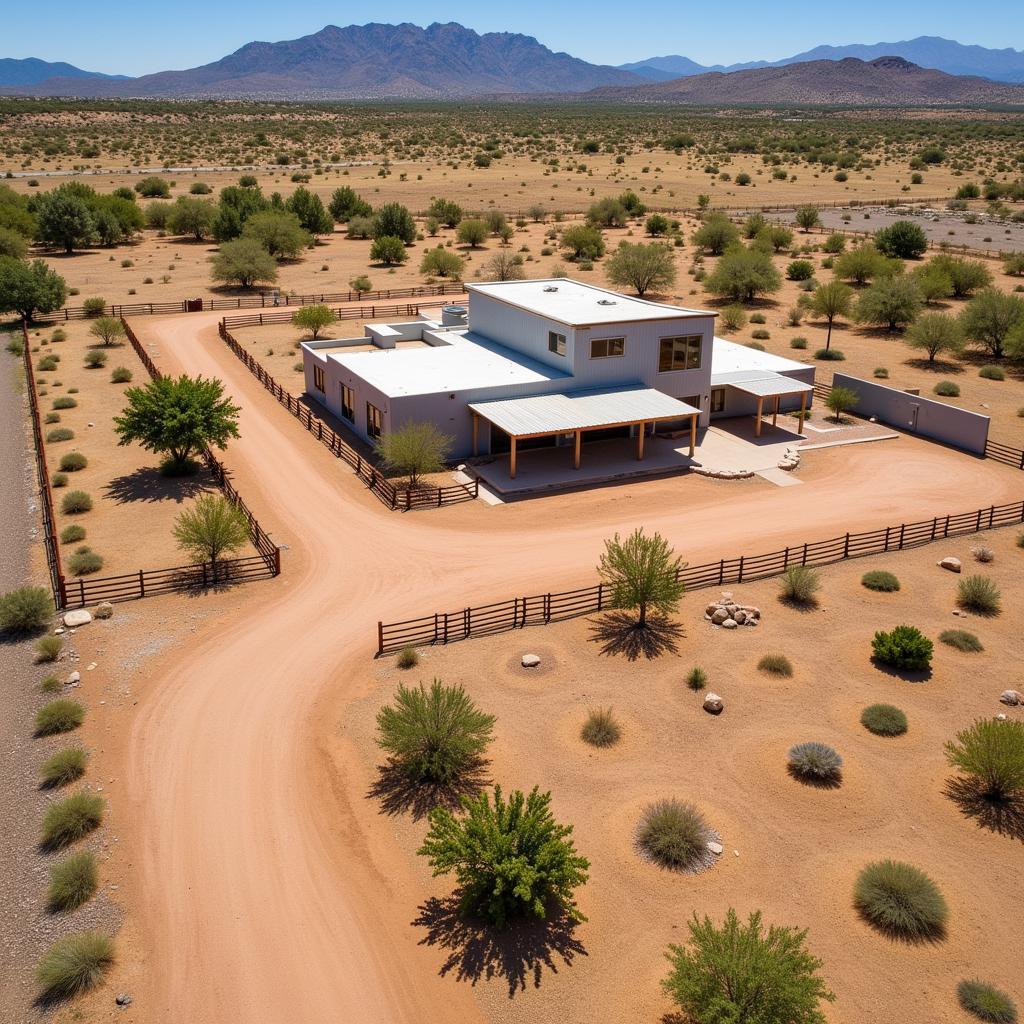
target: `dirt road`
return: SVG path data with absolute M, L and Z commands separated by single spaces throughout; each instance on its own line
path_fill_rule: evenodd
M 126 747 L 129 841 L 137 871 L 127 908 L 143 944 L 145 985 L 136 1004 L 141 1018 L 194 1024 L 364 1022 L 474 1021 L 482 1018 L 469 987 L 438 976 L 435 954 L 418 946 L 413 928 L 418 883 L 384 820 L 377 817 L 345 761 L 356 756 L 339 729 L 348 703 L 360 697 L 378 616 L 401 618 L 431 610 L 590 580 L 602 538 L 640 523 L 664 533 L 690 561 L 702 561 L 729 552 L 768 550 L 774 542 L 803 540 L 1017 498 L 1021 481 L 1007 470 L 913 441 L 890 442 L 888 459 L 864 445 L 828 454 L 827 467 L 806 486 L 737 490 L 681 479 L 490 508 L 477 504 L 412 515 L 391 514 L 275 404 L 216 336 L 215 319 L 204 314 L 135 324 L 161 368 L 219 376 L 242 406 L 241 437 L 226 455 L 237 485 L 278 542 L 288 545 L 282 579 L 253 589 L 243 612 L 209 626 L 145 688 Z

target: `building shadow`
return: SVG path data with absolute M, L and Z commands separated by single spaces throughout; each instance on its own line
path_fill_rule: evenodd
M 601 653 L 611 656 L 623 655 L 630 661 L 638 660 L 641 656 L 649 660 L 668 654 L 678 653 L 678 641 L 685 636 L 682 626 L 663 617 L 648 617 L 645 627 L 639 626 L 634 616 L 620 611 L 604 613 L 599 619 L 591 620 L 591 640 L 601 644 Z
M 587 956 L 586 948 L 576 935 L 577 922 L 563 912 L 544 919 L 529 918 L 510 922 L 504 929 L 462 916 L 458 892 L 445 899 L 431 898 L 421 905 L 413 926 L 427 930 L 419 944 L 438 948 L 446 954 L 439 972 L 442 977 L 454 974 L 458 981 L 466 981 L 473 985 L 480 981 L 504 981 L 510 1000 L 529 987 L 539 988 L 546 973 L 556 974 L 562 966 L 570 966 L 577 956 Z
M 210 476 L 202 471 L 193 476 L 168 476 L 156 467 L 143 467 L 132 472 L 113 478 L 106 487 L 104 495 L 117 503 L 173 501 L 180 503 L 208 490 L 213 486 Z
M 491 781 L 487 771 L 489 762 L 479 758 L 454 780 L 446 784 L 412 780 L 398 763 L 391 761 L 378 766 L 378 777 L 366 796 L 380 801 L 381 813 L 393 816 L 409 813 L 416 822 L 423 818 L 434 808 L 441 807 L 453 810 L 459 807 L 462 797 L 476 796 Z
M 944 792 L 959 808 L 964 815 L 989 830 L 1024 842 L 1024 798 L 994 799 L 984 791 L 982 784 L 973 778 L 953 777 L 947 781 Z

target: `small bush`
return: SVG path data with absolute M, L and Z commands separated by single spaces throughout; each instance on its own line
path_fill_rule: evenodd
M 621 725 L 615 717 L 611 708 L 604 709 L 598 708 L 590 712 L 581 730 L 581 738 L 590 745 L 603 748 L 613 746 L 621 738 Z
M 806 338 L 801 336 L 796 336 L 790 340 L 790 348 L 797 350 L 805 350 L 808 346 L 808 342 Z
M 92 369 L 102 368 L 106 364 L 108 357 L 107 353 L 99 349 L 92 349 L 86 353 L 84 361 L 86 367 Z
M 51 336 L 51 341 L 55 343 L 60 343 L 65 341 L 67 337 L 66 331 L 60 328 L 54 330 Z
M 860 720 L 862 725 L 875 735 L 886 736 L 894 736 L 901 735 L 907 731 L 908 726 L 907 717 L 901 709 L 889 704 L 875 704 L 863 709 Z
M 91 317 L 101 315 L 104 311 L 106 305 L 104 297 L 88 297 L 83 302 L 83 307 L 86 315 Z
M 941 397 L 960 397 L 960 386 L 951 381 L 939 381 L 933 389 L 935 394 Z
M 86 492 L 79 490 L 75 490 L 66 494 L 62 500 L 61 505 L 61 509 L 64 514 L 79 514 L 87 512 L 91 510 L 93 506 L 92 499 Z
M 814 358 L 821 361 L 845 361 L 845 355 L 841 350 L 829 348 L 816 350 L 814 354 Z
M 62 686 L 60 679 L 55 674 L 50 674 L 41 681 L 40 686 L 41 692 L 49 694 L 59 692 Z
M 60 414 L 56 412 L 50 412 L 45 415 L 44 419 L 44 423 L 48 425 L 61 422 Z
M 780 579 L 780 588 L 784 599 L 799 605 L 810 605 L 816 602 L 816 595 L 821 586 L 820 575 L 813 567 L 800 565 L 790 567 L 785 571 Z
M 60 542 L 64 544 L 71 544 L 83 540 L 86 535 L 85 528 L 77 524 L 73 524 L 61 530 L 60 538 Z
M 75 399 L 68 396 L 59 396 L 53 400 L 52 408 L 56 410 L 65 410 L 77 407 L 77 402 Z
M 60 654 L 63 646 L 61 637 L 56 635 L 48 635 L 40 637 L 35 643 L 36 656 L 36 661 L 40 663 L 46 663 L 56 661 Z
M 887 368 L 879 366 L 874 369 L 873 374 L 874 378 L 879 379 L 889 379 L 889 372 Z
M 98 884 L 96 861 L 94 855 L 86 850 L 71 855 L 51 867 L 47 899 L 48 909 L 52 912 L 69 912 L 84 904 L 96 891 Z
M 43 587 L 25 586 L 6 593 L 0 596 L 0 630 L 11 633 L 25 633 L 37 631 L 47 626 L 53 617 L 54 611 L 53 602 L 50 593 Z
M 960 651 L 967 653 L 978 653 L 984 650 L 982 643 L 976 635 L 968 631 L 959 629 L 944 630 L 939 636 L 940 641 Z
M 103 557 L 87 546 L 83 546 L 78 548 L 68 561 L 68 566 L 72 575 L 81 576 L 98 572 L 103 566 L 104 562 Z
M 901 862 L 885 860 L 870 864 L 861 871 L 855 886 L 855 905 L 867 921 L 881 931 L 891 936 L 911 941 L 919 941 L 943 937 L 948 911 L 945 899 L 932 879 L 915 866 Z
M 873 570 L 864 574 L 861 581 L 863 586 L 871 590 L 881 592 L 895 592 L 900 590 L 900 584 L 898 578 L 890 572 L 882 570 Z
M 988 799 L 1002 802 L 1017 798 L 1024 789 L 1024 721 L 1013 720 L 1003 721 L 992 718 L 977 720 L 968 728 L 958 733 L 955 742 L 946 742 L 945 751 L 949 764 L 975 779 Z
M 71 934 L 58 940 L 46 952 L 38 965 L 36 975 L 45 1001 L 67 999 L 89 990 L 101 983 L 114 961 L 114 941 L 98 932 Z
M 741 305 L 737 304 L 731 304 L 722 308 L 719 318 L 724 329 L 734 331 L 741 329 L 747 323 L 747 316 L 745 311 Z
M 752 338 L 759 340 L 768 340 L 770 337 L 770 332 L 765 329 L 759 329 L 752 332 Z
M 766 324 L 766 318 L 764 314 L 760 313 L 755 313 L 750 315 L 750 322 L 754 324 Z
M 411 646 L 407 646 L 402 648 L 397 657 L 396 663 L 399 668 L 405 670 L 415 667 L 419 662 L 419 655 L 415 648 Z
M 133 376 L 131 370 L 126 367 L 121 366 L 115 368 L 111 374 L 111 383 L 119 384 L 120 383 L 127 383 L 131 381 Z
M 51 372 L 57 370 L 59 359 L 55 356 L 46 356 L 39 359 L 36 365 L 36 369 L 41 372 Z
M 58 428 L 48 432 L 46 436 L 47 443 L 55 443 L 70 440 L 74 438 L 74 431 L 68 428 Z
M 979 1019 L 994 1024 L 1016 1024 L 1018 1017 L 1014 1002 L 1007 994 L 986 983 L 976 980 L 963 980 L 957 987 L 957 997 L 961 1007 Z
M 85 468 L 88 463 L 86 456 L 80 452 L 69 452 L 62 456 L 60 462 L 59 467 L 61 472 L 76 472 Z
M 915 627 L 901 624 L 889 632 L 880 631 L 876 632 L 872 641 L 873 654 L 879 663 L 901 670 L 920 671 L 929 669 L 933 652 L 933 643 Z
M 957 602 L 961 608 L 983 615 L 997 615 L 1001 609 L 1001 594 L 995 584 L 989 577 L 978 575 L 969 575 L 961 578 L 958 583 Z
M 85 792 L 80 792 L 50 805 L 45 813 L 42 825 L 42 840 L 44 848 L 52 850 L 65 847 L 89 834 L 103 822 L 104 800 L 97 795 Z
M 674 798 L 668 798 L 649 805 L 643 813 L 637 830 L 637 843 L 642 853 L 659 866 L 684 873 L 694 873 L 704 869 L 714 862 L 715 857 L 708 849 L 708 842 L 718 838 L 701 813 L 693 805 Z
M 51 486 L 54 488 L 62 488 L 67 486 L 68 482 L 68 477 L 66 473 L 57 472 L 53 474 L 51 481 Z
M 793 746 L 788 753 L 787 764 L 790 774 L 802 781 L 819 784 L 836 784 L 841 780 L 842 758 L 831 746 L 816 742 L 805 742 Z
M 979 371 L 979 377 L 990 380 L 1001 381 L 1005 381 L 1005 372 L 1001 366 L 990 364 L 982 367 Z
M 971 553 L 975 560 L 982 563 L 992 563 L 995 559 L 995 553 L 993 549 L 984 546 L 980 546 L 971 549 Z
M 705 670 L 700 667 L 694 667 L 687 675 L 685 680 L 688 688 L 694 691 L 700 691 L 706 689 L 708 682 L 708 676 Z
M 76 701 L 64 698 L 59 698 L 48 703 L 38 710 L 35 719 L 35 735 L 39 737 L 59 734 L 67 732 L 79 727 L 84 719 L 85 713 L 84 707 Z
M 56 752 L 41 765 L 40 772 L 42 783 L 46 788 L 54 788 L 66 785 L 78 779 L 84 774 L 88 760 L 88 753 L 80 747 L 68 747 Z
M 788 678 L 793 676 L 793 668 L 791 663 L 785 655 L 777 654 L 766 654 L 759 661 L 757 666 L 759 670 L 771 675 Z

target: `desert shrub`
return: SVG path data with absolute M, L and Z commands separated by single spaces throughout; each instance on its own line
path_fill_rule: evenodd
M 790 567 L 785 571 L 780 579 L 781 592 L 784 599 L 800 605 L 809 605 L 814 603 L 816 599 L 816 594 L 821 585 L 820 574 L 812 567 L 800 565 Z
M 861 581 L 863 586 L 870 590 L 882 592 L 895 592 L 900 590 L 900 584 L 898 578 L 890 572 L 882 570 L 873 570 L 864 574 Z
M 765 654 L 759 661 L 757 666 L 759 670 L 771 675 L 782 677 L 792 677 L 793 673 L 793 668 L 791 662 L 784 654 Z
M 957 596 L 957 603 L 962 608 L 983 615 L 996 615 L 1001 609 L 1001 594 L 995 584 L 989 577 L 978 575 L 969 575 L 961 578 L 958 583 Z
M 399 685 L 393 706 L 387 704 L 377 714 L 378 744 L 412 780 L 449 784 L 480 761 L 491 740 L 494 717 L 479 710 L 461 686 L 445 686 L 436 678 L 428 690 L 422 683 L 414 689 Z
M 788 752 L 787 761 L 788 770 L 795 777 L 803 781 L 822 784 L 836 783 L 841 779 L 842 757 L 831 747 L 825 744 L 816 742 L 805 742 L 793 746 Z
M 126 367 L 121 366 L 114 368 L 111 374 L 111 383 L 127 383 L 131 381 L 133 376 L 131 370 Z
M 733 303 L 722 308 L 719 319 L 723 327 L 727 330 L 733 331 L 741 329 L 747 323 L 747 316 L 742 306 L 736 303 Z
M 12 633 L 24 633 L 36 631 L 46 627 L 51 620 L 54 613 L 53 601 L 50 594 L 44 587 L 26 586 L 8 592 L 0 596 L 0 630 Z
M 81 576 L 97 572 L 103 567 L 104 562 L 103 557 L 87 546 L 80 546 L 68 561 L 68 566 L 72 575 Z
M 821 361 L 845 361 L 845 355 L 841 350 L 828 348 L 829 349 L 819 349 L 814 352 L 814 358 Z
M 62 686 L 60 679 L 54 674 L 50 674 L 44 678 L 40 684 L 41 691 L 48 694 L 59 692 Z
M 52 866 L 50 870 L 50 881 L 47 894 L 48 909 L 52 912 L 68 912 L 82 905 L 95 893 L 98 885 L 96 861 L 94 855 L 86 850 L 70 855 L 62 861 Z
M 88 463 L 86 456 L 80 452 L 69 452 L 62 456 L 60 461 L 59 466 L 61 472 L 76 472 L 85 468 Z
M 933 643 L 915 627 L 901 624 L 889 632 L 881 631 L 876 632 L 872 641 L 873 656 L 882 664 L 901 670 L 924 670 L 929 669 L 933 652 Z
M 814 264 L 810 261 L 801 259 L 792 261 L 786 268 L 786 275 L 789 280 L 796 281 L 804 281 L 813 279 L 815 270 Z
M 702 870 L 714 862 L 715 856 L 708 850 L 708 842 L 717 840 L 717 835 L 694 805 L 672 798 L 666 798 L 651 804 L 644 810 L 638 826 L 636 839 L 640 851 L 654 863 L 671 870 L 692 873 Z
M 671 945 L 667 954 L 672 970 L 661 985 L 688 1021 L 698 1024 L 820 1024 L 824 1019 L 819 1009 L 820 1002 L 835 999 L 817 973 L 823 964 L 805 948 L 807 932 L 775 925 L 764 931 L 760 912 L 751 914 L 746 925 L 741 925 L 734 910 L 730 908 L 720 929 L 708 918 L 689 921 L 689 946 Z
M 1018 1017 L 1014 1002 L 1007 994 L 986 983 L 976 980 L 964 980 L 957 985 L 957 997 L 961 1007 L 979 1019 L 994 1024 L 1016 1024 Z
M 46 1002 L 69 998 L 89 990 L 100 984 L 114 961 L 114 948 L 112 940 L 103 934 L 92 932 L 72 934 L 59 939 L 46 951 L 37 968 L 36 976 L 42 990 L 42 997 Z
M 945 743 L 946 757 L 951 766 L 974 778 L 981 787 L 985 796 L 995 801 L 1005 801 L 1017 797 L 1024 789 L 1024 722 L 1015 720 L 1002 721 L 994 719 L 978 719 L 969 727 L 959 732 L 955 740 Z
M 1001 366 L 990 364 L 981 367 L 978 375 L 982 378 L 997 381 L 1005 381 L 1005 372 Z
M 55 443 L 70 440 L 74 438 L 74 431 L 68 428 L 58 428 L 48 432 L 46 436 L 47 443 Z
M 56 412 L 50 412 L 45 415 L 44 419 L 44 423 L 48 425 L 61 422 L 61 418 L 60 414 Z
M 945 899 L 932 879 L 918 868 L 907 863 L 890 860 L 884 860 L 869 864 L 860 872 L 855 887 L 854 900 L 857 908 L 867 921 L 879 930 L 891 936 L 911 941 L 920 941 L 941 937 L 944 933 L 948 910 Z
M 103 822 L 104 800 L 97 795 L 85 792 L 80 792 L 50 805 L 45 812 L 42 825 L 42 841 L 45 848 L 53 850 L 65 847 L 89 834 Z
M 401 649 L 396 659 L 396 663 L 399 668 L 405 670 L 415 667 L 419 662 L 419 655 L 415 648 L 409 644 Z
M 65 410 L 77 407 L 77 401 L 73 398 L 69 396 L 58 396 L 53 400 L 52 407 L 56 410 Z
M 61 509 L 64 514 L 78 514 L 90 511 L 92 508 L 92 499 L 86 492 L 79 490 L 75 490 L 67 493 L 62 500 L 61 505 Z
M 598 708 L 590 712 L 581 730 L 581 738 L 590 745 L 597 747 L 609 747 L 617 743 L 621 736 L 621 725 L 615 717 L 611 708 L 604 709 Z
M 960 386 L 951 381 L 940 381 L 935 385 L 933 390 L 935 394 L 941 397 L 960 397 Z
M 62 488 L 67 486 L 68 482 L 68 477 L 66 473 L 57 472 L 52 475 L 51 482 L 52 488 Z
M 754 324 L 765 324 L 767 321 L 765 315 L 761 313 L 753 313 L 750 317 L 750 322 Z
M 63 646 L 61 637 L 54 635 L 46 635 L 39 638 L 36 642 L 35 646 L 37 662 L 46 663 L 55 661 L 59 656 Z
M 770 338 L 770 331 L 763 329 L 759 329 L 752 332 L 752 338 L 759 340 L 766 340 Z M 763 346 L 761 346 L 761 350 L 763 350 Z
M 944 630 L 939 636 L 940 641 L 960 651 L 967 653 L 977 653 L 984 650 L 982 643 L 976 635 L 968 631 L 959 629 Z
M 901 735 L 907 731 L 908 726 L 907 717 L 902 710 L 892 705 L 884 704 L 875 704 L 867 707 L 863 710 L 860 720 L 862 725 L 874 734 L 884 736 L 892 736 Z
M 985 563 L 992 563 L 995 559 L 995 552 L 991 548 L 983 546 L 979 546 L 971 549 L 971 554 L 978 562 Z
M 46 356 L 39 359 L 35 368 L 41 372 L 51 372 L 57 370 L 59 359 L 55 356 Z
M 35 736 L 47 736 L 67 732 L 79 727 L 84 719 L 85 713 L 84 707 L 76 701 L 65 698 L 59 698 L 48 703 L 38 710 L 35 717 Z
M 587 881 L 589 862 L 577 853 L 571 838 L 572 827 L 557 823 L 550 812 L 550 793 L 540 794 L 535 786 L 529 795 L 514 790 L 506 802 L 499 787 L 495 787 L 493 797 L 487 792 L 462 799 L 462 818 L 441 806 L 430 812 L 430 830 L 418 854 L 428 858 L 435 876 L 454 872 L 459 886 L 461 912 L 480 917 L 501 929 L 511 917 L 528 916 L 543 918 L 553 909 L 574 920 L 582 919 L 574 900 L 574 890 Z
M 702 668 L 696 665 L 686 676 L 685 681 L 688 688 L 694 691 L 699 691 L 706 688 L 708 681 L 708 673 Z
M 91 349 L 86 353 L 84 361 L 86 367 L 92 369 L 102 368 L 106 364 L 108 357 L 107 353 L 99 349 Z
M 54 788 L 66 785 L 84 775 L 88 759 L 87 751 L 79 747 L 67 747 L 55 753 L 44 762 L 40 769 L 40 774 L 43 785 L 48 788 Z
M 802 350 L 806 349 L 808 344 L 807 339 L 801 336 L 796 336 L 790 340 L 790 348 L 797 350 Z
M 874 369 L 873 373 L 873 377 L 877 379 L 888 379 L 890 375 L 888 369 L 885 367 L 879 366 Z

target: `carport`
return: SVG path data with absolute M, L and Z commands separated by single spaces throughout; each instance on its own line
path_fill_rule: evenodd
M 735 371 L 712 375 L 712 388 L 729 387 L 751 397 L 756 401 L 755 426 L 755 436 L 760 438 L 766 401 L 770 403 L 769 407 L 772 415 L 772 425 L 776 426 L 780 403 L 782 397 L 800 396 L 799 422 L 798 433 L 802 433 L 805 419 L 808 398 L 813 392 L 813 385 L 800 380 L 767 370 Z
M 621 388 L 615 389 L 548 394 L 468 404 L 473 417 L 473 453 L 479 453 L 479 423 L 484 420 L 507 434 L 511 441 L 509 477 L 516 478 L 518 442 L 539 437 L 573 437 L 573 469 L 579 469 L 584 432 L 636 427 L 636 459 L 643 460 L 646 429 L 660 422 L 688 419 L 690 426 L 690 456 L 694 454 L 699 409 L 655 389 L 645 388 Z

